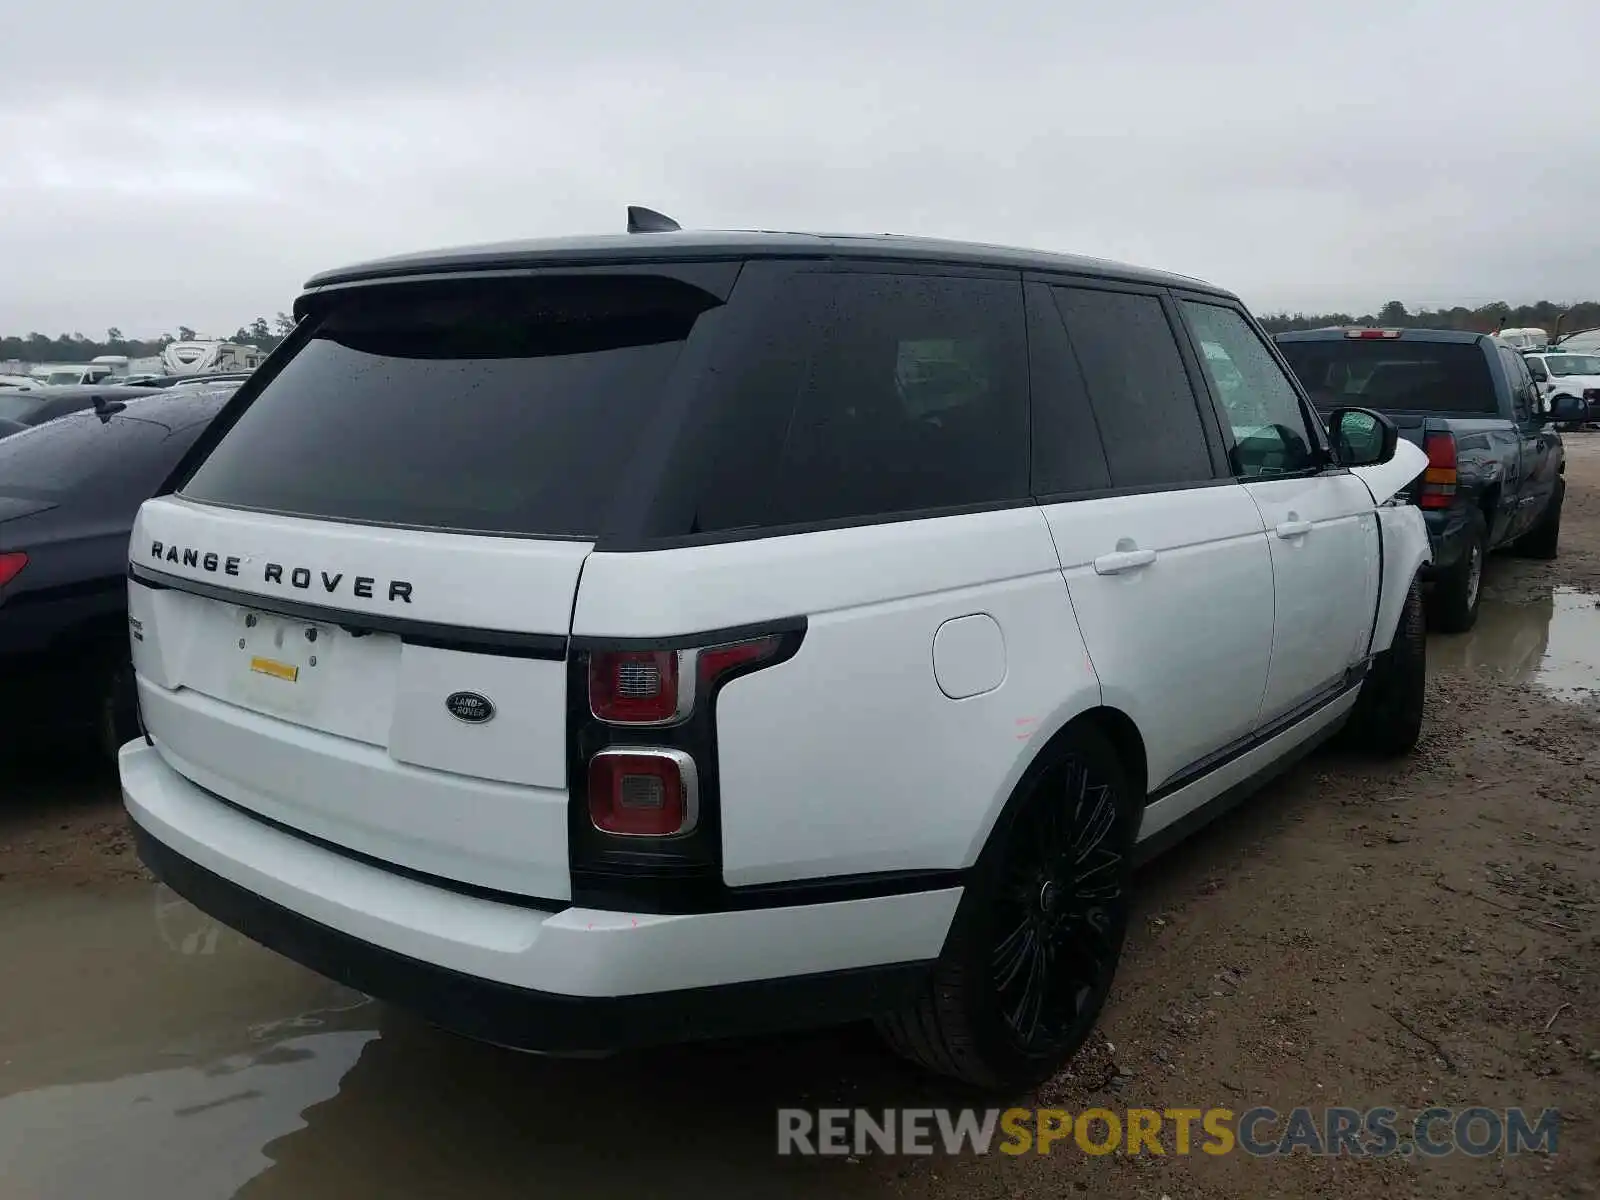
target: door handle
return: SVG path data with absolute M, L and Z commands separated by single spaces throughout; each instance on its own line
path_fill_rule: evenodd
M 1289 520 L 1278 523 L 1275 528 L 1275 532 L 1278 537 L 1287 540 L 1303 537 L 1311 532 L 1313 527 L 1311 522 L 1298 519 L 1291 513 Z
M 1093 565 L 1095 572 L 1100 575 L 1111 575 L 1123 573 L 1145 567 L 1155 562 L 1158 554 L 1151 549 L 1128 549 L 1117 551 L 1094 558 Z

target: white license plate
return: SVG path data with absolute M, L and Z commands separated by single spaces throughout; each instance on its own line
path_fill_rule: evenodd
M 236 637 L 232 652 L 236 657 L 235 683 L 237 698 L 248 706 L 288 714 L 303 714 L 315 706 L 323 690 L 322 681 L 327 677 L 329 656 L 335 649 L 336 631 L 318 624 L 250 610 L 239 610 L 236 626 Z

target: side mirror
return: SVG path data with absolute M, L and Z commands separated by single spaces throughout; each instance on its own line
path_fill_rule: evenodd
M 1587 405 L 1584 400 L 1568 395 L 1556 396 L 1551 402 L 1549 410 L 1544 416 L 1547 421 L 1558 423 L 1581 423 L 1587 419 Z
M 1347 467 L 1378 465 L 1390 461 L 1394 456 L 1399 438 L 1398 429 L 1387 416 L 1372 410 L 1361 408 L 1341 408 L 1329 413 L 1327 424 L 1338 462 Z

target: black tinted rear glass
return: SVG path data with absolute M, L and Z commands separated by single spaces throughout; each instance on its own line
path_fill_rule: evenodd
M 1101 434 L 1114 487 L 1146 487 L 1207 481 L 1214 475 L 1196 401 L 1175 336 L 1157 296 L 1058 286 L 1054 291 Z
M 1342 339 L 1282 342 L 1280 348 L 1317 408 L 1323 412 L 1343 406 L 1358 406 L 1384 411 L 1493 414 L 1499 410 L 1486 356 L 1476 343 L 1433 343 L 1403 339 Z
M 761 321 L 729 367 L 725 398 L 701 460 L 692 466 L 697 502 L 691 532 L 790 527 L 1021 500 L 1028 489 L 1028 375 L 1022 291 L 1019 279 L 846 271 L 801 275 L 780 285 L 766 304 L 756 301 Z
M 319 320 L 310 338 L 246 408 L 181 491 L 196 500 L 317 518 L 493 533 L 560 536 L 595 536 L 626 473 L 640 434 L 657 408 L 679 352 L 710 296 L 669 279 L 642 276 L 583 277 L 388 287 L 352 295 Z

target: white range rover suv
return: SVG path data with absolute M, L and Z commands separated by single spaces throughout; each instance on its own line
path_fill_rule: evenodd
M 1017 1087 L 1047 1076 L 1086 1038 L 1107 993 L 1125 934 L 1132 868 L 1345 726 L 1377 752 L 1404 753 L 1420 733 L 1425 662 L 1417 577 L 1429 543 L 1417 509 L 1390 503 L 1427 465 L 1382 416 L 1351 408 L 1320 423 L 1276 351 L 1234 295 L 1194 280 L 1075 257 L 904 238 L 685 232 L 673 229 L 395 258 L 316 276 L 296 303 L 296 330 L 244 386 L 138 519 L 130 550 L 130 626 L 144 736 L 121 750 L 121 783 L 145 863 L 203 911 L 309 967 L 466 1035 L 526 1050 L 575 1054 L 872 1017 L 901 1053 L 983 1087 Z

